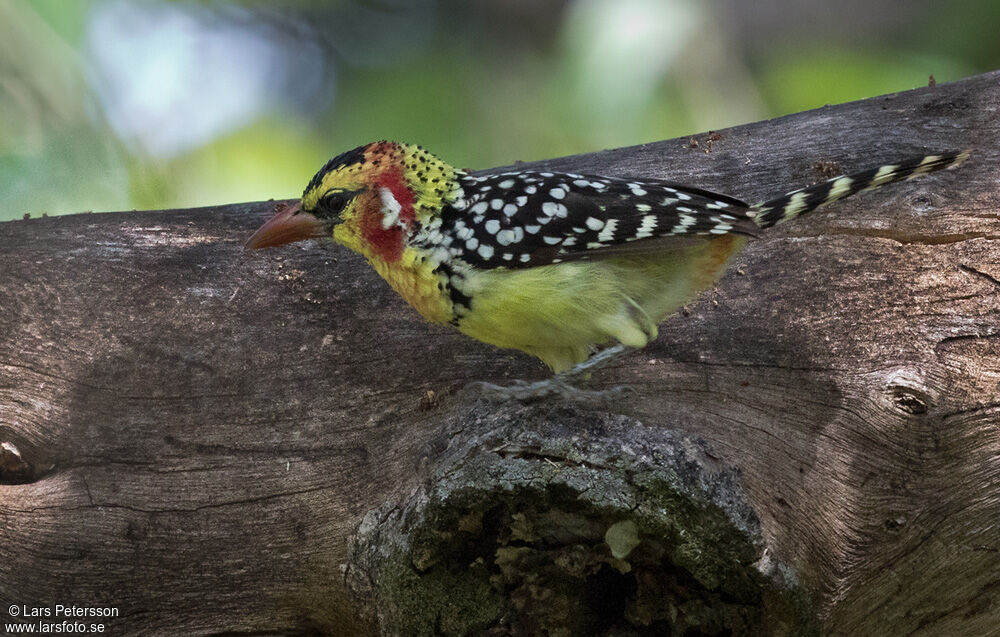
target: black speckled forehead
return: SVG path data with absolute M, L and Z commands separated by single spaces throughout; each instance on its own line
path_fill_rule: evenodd
M 322 182 L 323 176 L 330 172 L 339 168 L 363 162 L 368 145 L 362 145 L 333 157 L 316 173 L 303 192 L 303 197 Z

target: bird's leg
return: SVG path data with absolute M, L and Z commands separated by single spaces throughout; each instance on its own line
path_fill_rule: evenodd
M 555 378 L 561 378 L 565 380 L 569 380 L 586 375 L 603 367 L 615 359 L 635 349 L 622 344 L 618 344 L 614 346 L 606 348 L 591 355 L 584 361 L 576 365 L 570 369 L 555 375 Z
M 586 360 L 563 372 L 559 373 L 548 379 L 529 383 L 522 381 L 515 381 L 511 386 L 504 386 L 483 382 L 471 383 L 490 395 L 505 399 L 530 400 L 554 394 L 573 399 L 604 399 L 620 395 L 630 389 L 624 386 L 618 386 L 605 391 L 580 390 L 569 383 L 575 379 L 588 375 L 594 371 L 603 367 L 613 360 L 635 348 L 619 344 L 595 353 Z

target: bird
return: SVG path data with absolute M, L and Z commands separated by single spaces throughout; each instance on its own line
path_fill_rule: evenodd
M 643 347 L 657 336 L 659 323 L 716 283 L 735 254 L 764 230 L 856 193 L 961 164 L 969 155 L 968 150 L 926 154 L 834 178 L 752 205 L 734 197 L 658 178 L 602 176 L 534 169 L 475 172 L 456 168 L 417 145 L 384 140 L 363 145 L 333 157 L 311 178 L 299 201 L 280 210 L 248 239 L 246 249 L 261 249 L 308 239 L 330 239 L 361 255 L 396 292 L 429 322 L 450 325 L 472 338 L 502 348 L 523 351 L 545 362 L 554 376 L 537 382 L 516 381 L 507 387 L 480 382 L 489 391 L 525 400 L 551 394 L 584 395 L 573 383 L 629 351 Z

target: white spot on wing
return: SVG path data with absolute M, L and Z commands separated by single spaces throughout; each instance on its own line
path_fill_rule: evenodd
M 497 233 L 496 238 L 497 243 L 503 246 L 507 246 L 519 242 L 523 239 L 524 233 L 523 228 L 518 227 L 511 229 L 503 230 Z
M 615 230 L 618 224 L 618 219 L 609 219 L 605 224 L 598 237 L 598 241 L 607 243 L 614 240 Z
M 678 222 L 678 224 L 671 228 L 668 234 L 673 235 L 687 234 L 689 227 L 695 225 L 696 219 L 689 215 L 680 215 Z
M 655 215 L 645 215 L 636 233 L 632 239 L 641 239 L 653 236 L 653 230 L 657 227 L 659 220 Z

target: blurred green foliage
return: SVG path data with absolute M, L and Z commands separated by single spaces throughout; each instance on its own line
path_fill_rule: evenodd
M 755 17 L 752 2 L 679 0 L 475 0 L 297 1 L 280 3 L 242 1 L 0 0 L 0 219 L 91 210 L 170 208 L 296 196 L 315 170 L 332 154 L 378 138 L 418 142 L 461 167 L 483 167 L 669 138 L 925 84 L 932 73 L 939 83 L 997 67 L 1000 42 L 994 35 L 1000 8 L 993 0 L 952 3 L 912 2 L 902 17 L 891 0 L 871 0 L 864 11 L 837 11 L 838 30 L 821 17 L 822 2 L 769 1 L 770 14 Z

